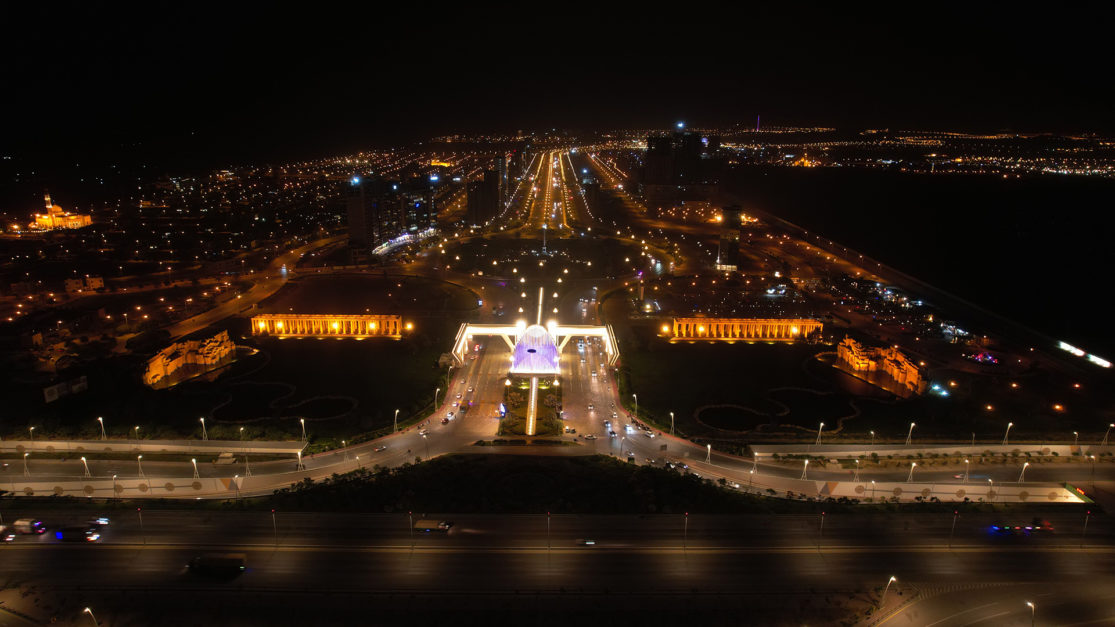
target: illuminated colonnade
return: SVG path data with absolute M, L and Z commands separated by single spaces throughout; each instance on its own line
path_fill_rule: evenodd
M 821 322 L 813 319 L 766 319 L 689 317 L 691 318 L 674 318 L 672 325 L 662 325 L 661 334 L 673 339 L 736 340 L 779 341 L 791 341 L 808 338 L 820 335 L 823 326 Z
M 404 325 L 400 315 L 325 315 L 303 314 L 262 314 L 252 317 L 251 326 L 253 335 L 270 335 L 282 337 L 346 337 L 350 338 L 379 337 L 400 338 L 404 330 L 410 331 L 413 326 L 409 323 Z

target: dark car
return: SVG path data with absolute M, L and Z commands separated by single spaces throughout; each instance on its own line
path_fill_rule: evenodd
M 208 553 L 196 557 L 190 560 L 187 567 L 191 573 L 205 576 L 228 577 L 236 576 L 246 570 L 246 555 L 242 553 Z
M 73 526 L 62 528 L 55 532 L 56 539 L 63 541 L 90 542 L 96 541 L 101 537 L 98 528 L 93 526 Z

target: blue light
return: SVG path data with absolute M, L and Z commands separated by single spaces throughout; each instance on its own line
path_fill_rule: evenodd
M 680 129 L 684 128 L 684 122 L 679 121 L 676 126 L 677 126 L 678 129 Z
M 56 539 L 61 540 L 63 536 L 62 532 L 61 531 L 57 531 L 55 535 L 56 535 Z
M 351 180 L 351 184 L 355 186 L 355 185 L 359 185 L 361 180 L 359 176 L 354 176 Z

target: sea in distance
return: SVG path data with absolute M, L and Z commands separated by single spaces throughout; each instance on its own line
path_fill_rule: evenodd
M 728 188 L 743 200 L 743 207 L 765 211 L 820 234 L 936 287 L 1059 340 L 1063 340 L 1115 362 L 1115 325 L 1110 324 L 1111 274 L 1115 266 L 1115 179 L 1047 174 L 1005 178 L 1000 175 L 960 174 L 915 174 L 882 170 L 843 168 L 750 168 L 736 170 Z

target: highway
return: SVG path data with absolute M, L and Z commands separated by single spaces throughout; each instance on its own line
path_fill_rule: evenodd
M 457 515 L 449 534 L 411 534 L 408 514 L 343 514 L 277 512 L 273 525 L 270 511 L 144 510 L 142 531 L 135 510 L 51 510 L 42 515 L 49 525 L 74 524 L 95 513 L 107 513 L 112 519 L 99 543 L 68 544 L 46 536 L 23 536 L 0 548 L 3 576 L 33 590 L 36 598 L 76 595 L 109 617 L 157 616 L 161 610 L 153 600 L 177 592 L 196 602 L 175 607 L 181 621 L 198 620 L 231 589 L 240 595 L 264 595 L 273 607 L 295 611 L 304 602 L 335 604 L 338 612 L 364 607 L 354 595 L 407 595 L 431 604 L 418 612 L 449 611 L 447 595 L 468 594 L 467 607 L 490 611 L 523 594 L 555 595 L 580 602 L 608 601 L 601 610 L 642 613 L 670 609 L 687 598 L 703 599 L 706 610 L 733 607 L 738 594 L 756 611 L 775 610 L 788 599 L 813 598 L 812 606 L 802 606 L 803 623 L 847 611 L 846 598 L 873 599 L 872 588 L 897 575 L 901 593 L 921 599 L 902 610 L 918 612 L 916 620 L 899 617 L 899 624 L 926 625 L 930 616 L 946 625 L 966 625 L 966 620 L 1017 615 L 1023 600 L 1039 593 L 1047 617 L 1112 616 L 1111 594 L 1094 592 L 1115 585 L 1115 545 L 1109 520 L 1093 520 L 1088 541 L 1081 546 L 1078 519 L 1051 515 L 1056 534 L 999 538 L 986 532 L 994 515 L 964 515 L 949 549 L 950 514 L 829 514 L 822 533 L 818 516 L 708 516 L 695 513 L 647 516 L 550 516 L 529 516 Z M 184 566 L 193 556 L 214 550 L 246 553 L 248 570 L 234 579 L 216 580 L 190 575 Z M 956 603 L 942 604 L 937 595 L 962 595 L 974 610 L 962 615 Z M 29 512 L 5 506 L 5 518 Z M 415 512 L 415 517 L 447 518 L 441 514 Z M 1052 604 L 1051 592 L 1063 606 Z

